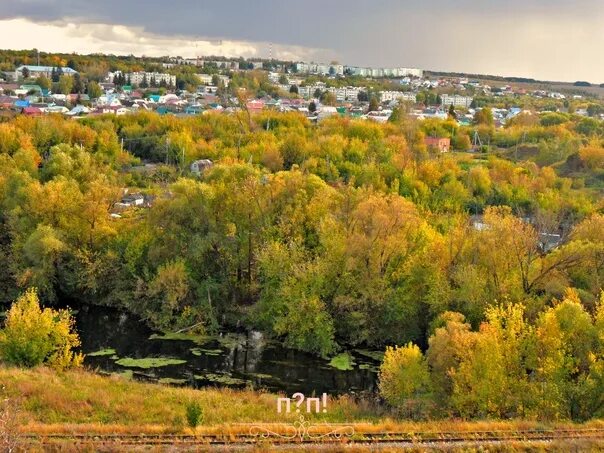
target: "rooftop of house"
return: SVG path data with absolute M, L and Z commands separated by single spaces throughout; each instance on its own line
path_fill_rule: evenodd
M 60 68 L 65 74 L 74 74 L 78 72 L 69 67 L 58 67 L 48 66 L 26 65 L 22 65 L 17 68 L 16 71 L 22 71 L 25 67 L 31 72 L 52 72 L 54 68 L 56 70 Z

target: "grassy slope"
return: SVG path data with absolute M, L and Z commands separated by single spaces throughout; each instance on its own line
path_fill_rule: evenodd
M 198 390 L 137 382 L 118 377 L 106 377 L 84 371 L 72 371 L 57 373 L 45 368 L 28 370 L 0 367 L 0 382 L 4 389 L 0 393 L 18 401 L 20 409 L 19 416 L 23 431 L 44 433 L 83 432 L 103 433 L 108 432 L 175 432 L 183 430 L 185 410 L 188 401 L 195 400 L 202 406 L 204 414 L 203 425 L 197 432 L 212 432 L 225 433 L 245 432 L 249 428 L 236 423 L 291 423 L 298 417 L 294 414 L 278 414 L 276 410 L 276 396 L 268 393 L 222 389 L 210 389 Z M 327 414 L 309 417 L 317 421 L 354 423 L 358 432 L 393 431 L 403 432 L 436 431 L 491 430 L 543 428 L 563 425 L 544 424 L 528 421 L 495 422 L 475 422 L 447 421 L 422 423 L 398 421 L 379 414 L 368 405 L 355 403 L 345 397 L 337 400 L 329 400 Z M 604 422 L 590 422 L 590 427 L 604 427 Z

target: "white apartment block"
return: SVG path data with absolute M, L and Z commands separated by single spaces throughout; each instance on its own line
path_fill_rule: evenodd
M 296 68 L 297 72 L 301 73 L 310 74 L 333 75 L 344 75 L 344 66 L 337 64 L 330 65 L 330 64 L 303 63 L 302 63 L 296 63 Z
M 132 72 L 125 75 L 130 84 L 140 86 L 144 79 L 150 87 L 152 80 L 155 80 L 156 85 L 160 86 L 159 85 L 162 81 L 171 86 L 176 86 L 176 76 L 165 73 L 149 72 Z M 121 74 L 121 71 L 117 71 L 114 73 L 109 72 L 107 78 L 108 81 L 112 81 L 115 76 Z
M 447 107 L 451 106 L 458 107 L 469 108 L 472 103 L 473 98 L 468 96 L 452 95 L 444 94 L 441 96 L 442 106 Z
M 344 102 L 348 101 L 351 102 L 355 102 L 358 100 L 358 96 L 362 89 L 358 87 L 349 87 L 333 88 L 333 87 L 326 90 L 333 93 L 334 93 L 338 102 Z
M 213 80 L 214 76 L 213 75 L 205 74 L 196 74 L 196 75 L 203 85 L 212 85 Z M 222 75 L 217 75 L 218 78 L 222 83 L 225 87 L 228 87 L 230 80 L 228 76 Z
M 299 86 L 298 89 L 298 95 L 303 98 L 306 99 L 310 99 L 314 94 L 315 89 L 309 86 Z
M 315 84 L 310 86 L 298 86 L 298 95 L 305 99 L 310 99 L 315 97 L 314 95 L 317 90 L 326 91 L 326 86 L 323 82 L 319 82 Z
M 380 103 L 387 102 L 397 101 L 402 102 L 409 102 L 416 103 L 416 94 L 412 92 L 392 91 L 381 91 L 379 94 Z
M 415 68 L 380 68 L 358 67 L 349 67 L 345 67 L 345 71 L 353 75 L 378 78 L 386 77 L 390 78 L 399 77 L 412 77 L 423 78 L 423 70 Z

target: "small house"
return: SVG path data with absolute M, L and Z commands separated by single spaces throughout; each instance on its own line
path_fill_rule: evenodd
M 450 151 L 450 138 L 428 137 L 425 138 L 425 143 L 428 148 L 435 149 L 442 153 Z
M 122 198 L 121 203 L 126 206 L 141 206 L 143 205 L 145 200 L 143 195 L 139 193 L 133 193 L 135 194 L 130 194 L 126 195 Z
M 213 162 L 211 160 L 207 159 L 201 159 L 203 160 L 198 160 L 191 163 L 190 169 L 193 174 L 195 174 L 199 176 L 204 171 L 209 168 L 213 166 Z

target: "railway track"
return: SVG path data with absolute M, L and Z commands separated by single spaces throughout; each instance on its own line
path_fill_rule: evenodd
M 544 442 L 581 440 L 604 441 L 604 429 L 560 429 L 556 430 L 480 431 L 452 432 L 428 432 L 406 433 L 399 432 L 357 433 L 349 436 L 314 438 L 310 436 L 296 437 L 262 436 L 249 433 L 241 433 L 229 435 L 218 435 L 136 434 L 24 434 L 20 436 L 20 444 L 24 446 L 35 445 L 69 444 L 74 445 L 129 447 L 142 446 L 172 446 L 184 448 L 222 446 L 252 446 L 256 444 L 285 445 L 333 444 L 374 445 L 383 444 L 393 444 L 401 446 L 427 445 L 434 444 L 442 445 L 447 444 L 455 445 L 489 443 L 524 442 Z

